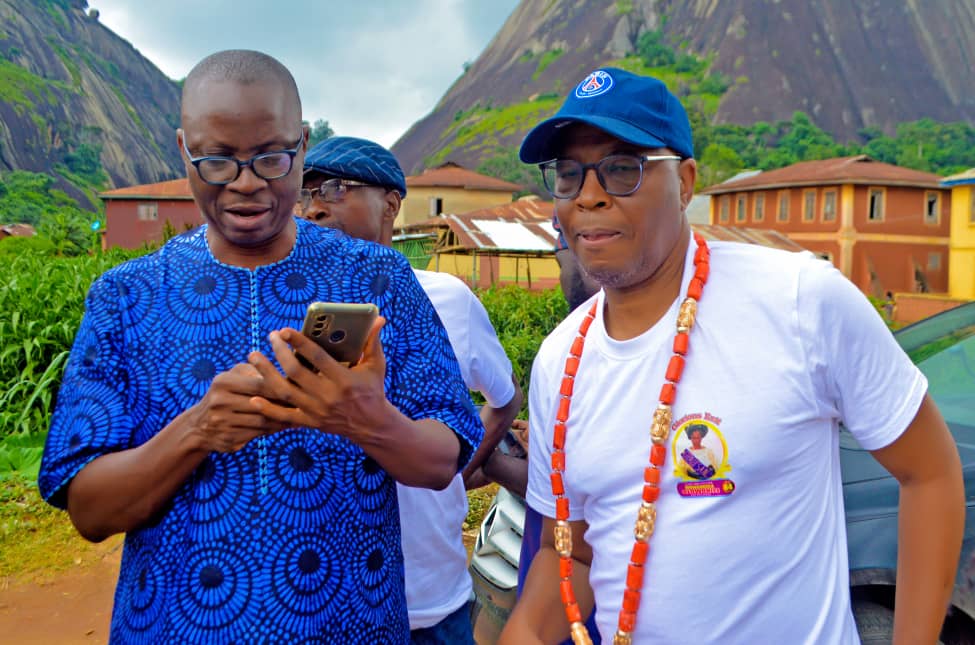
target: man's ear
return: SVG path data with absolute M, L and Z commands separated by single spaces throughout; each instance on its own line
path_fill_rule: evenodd
M 402 198 L 397 190 L 388 190 L 384 196 L 384 201 L 383 218 L 391 222 L 395 219 L 399 212 L 401 205 Z
M 680 162 L 678 169 L 678 174 L 680 185 L 680 198 L 681 210 L 684 211 L 693 197 L 696 178 L 696 161 L 692 158 L 687 158 Z

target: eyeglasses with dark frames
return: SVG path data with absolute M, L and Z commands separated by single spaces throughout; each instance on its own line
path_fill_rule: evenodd
M 207 156 L 193 157 L 186 144 L 185 131 L 182 138 L 183 148 L 191 164 L 195 167 L 198 174 L 205 183 L 212 185 L 225 185 L 236 181 L 244 167 L 250 167 L 253 173 L 260 178 L 268 181 L 287 176 L 291 171 L 295 157 L 300 149 L 304 136 L 302 131 L 294 148 L 262 153 L 243 161 L 231 156 Z
M 557 159 L 539 164 L 545 186 L 549 193 L 556 199 L 573 199 L 577 197 L 583 185 L 589 169 L 595 170 L 597 180 L 607 193 L 614 196 L 625 196 L 634 193 L 642 183 L 645 163 L 670 160 L 682 160 L 679 155 L 646 155 L 612 154 L 592 164 L 585 164 L 573 159 Z
M 301 188 L 299 195 L 299 199 L 302 209 L 306 209 L 310 207 L 313 200 L 317 199 L 326 203 L 336 203 L 342 201 L 350 189 L 367 186 L 373 186 L 373 184 L 348 179 L 338 178 L 332 178 L 325 181 L 316 188 Z

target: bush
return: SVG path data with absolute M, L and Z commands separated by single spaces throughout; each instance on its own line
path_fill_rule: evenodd
M 514 373 L 525 392 L 529 391 L 531 366 L 542 340 L 564 319 L 568 312 L 568 308 L 560 290 L 556 288 L 542 292 L 532 291 L 516 286 L 505 286 L 479 290 L 478 295 L 486 309 L 500 341 L 512 363 Z
M 83 313 L 84 301 L 91 282 L 108 268 L 134 256 L 133 252 L 114 252 L 70 258 L 48 256 L 41 253 L 3 253 L 6 279 L 0 285 L 0 471 L 36 468 L 35 451 L 39 451 L 46 433 L 65 362 Z M 0 249 L 41 243 L 30 238 L 14 241 L 4 240 Z

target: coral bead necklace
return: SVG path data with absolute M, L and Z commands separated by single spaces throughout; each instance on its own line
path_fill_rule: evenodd
M 645 469 L 642 499 L 634 529 L 635 541 L 626 575 L 626 584 L 614 645 L 631 645 L 641 596 L 645 565 L 656 520 L 656 502 L 660 494 L 661 469 L 666 457 L 666 441 L 670 432 L 673 405 L 689 347 L 689 333 L 695 322 L 698 302 L 709 274 L 709 250 L 704 239 L 695 233 L 694 274 L 688 286 L 685 298 L 679 309 L 672 356 L 666 371 L 666 379 L 659 394 L 659 403 L 653 414 L 650 435 L 651 440 L 650 465 Z M 593 304 L 582 322 L 569 351 L 560 388 L 560 398 L 554 428 L 551 483 L 556 502 L 555 548 L 559 555 L 560 590 L 575 645 L 591 645 L 591 639 L 576 601 L 571 582 L 572 564 L 572 536 L 569 524 L 569 500 L 565 495 L 563 475 L 566 471 L 565 441 L 573 388 L 587 333 L 595 317 L 597 304 Z

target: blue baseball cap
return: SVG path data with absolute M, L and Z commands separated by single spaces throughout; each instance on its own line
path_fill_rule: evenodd
M 390 151 L 375 142 L 359 138 L 341 136 L 328 138 L 318 143 L 307 152 L 304 162 L 304 173 L 317 172 L 328 176 L 354 180 L 377 186 L 397 190 L 401 196 L 406 196 L 406 187 L 404 173 L 398 161 Z
M 604 68 L 592 72 L 575 87 L 555 115 L 534 127 L 525 138 L 521 146 L 519 156 L 523 163 L 541 163 L 556 157 L 551 145 L 557 141 L 559 129 L 571 123 L 580 122 L 596 127 L 621 140 L 646 148 L 669 148 L 684 158 L 693 157 L 692 134 L 687 114 L 681 103 L 660 80 L 612 68 Z

